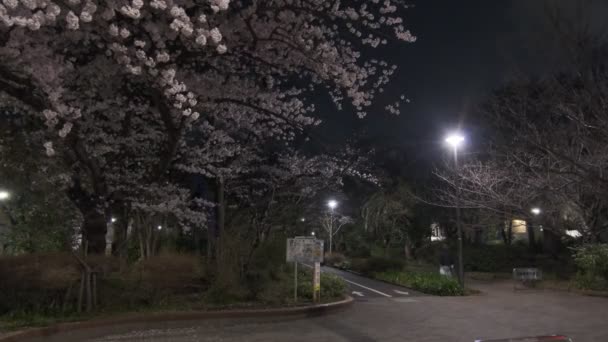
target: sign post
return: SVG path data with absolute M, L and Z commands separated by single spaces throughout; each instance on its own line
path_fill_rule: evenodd
M 294 262 L 294 301 L 297 301 L 297 284 L 298 280 L 297 267 L 298 262 L 309 266 L 314 265 L 313 276 L 313 299 L 316 303 L 320 297 L 320 264 L 323 260 L 323 241 L 312 237 L 298 237 L 287 239 L 287 249 L 286 262 Z
M 294 302 L 297 302 L 298 284 L 298 265 L 297 261 L 295 262 L 294 263 Z
M 319 303 L 320 301 L 320 274 L 321 276 L 320 267 L 320 262 L 316 262 L 314 263 L 313 282 L 313 302 L 315 303 Z

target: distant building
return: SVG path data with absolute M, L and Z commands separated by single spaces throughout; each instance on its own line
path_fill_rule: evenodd
M 432 223 L 430 227 L 431 229 L 431 241 L 442 241 L 446 239 L 445 233 L 444 231 L 438 223 Z

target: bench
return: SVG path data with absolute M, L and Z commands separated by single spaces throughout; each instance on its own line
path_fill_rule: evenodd
M 514 268 L 513 271 L 514 291 L 520 288 L 516 286 L 520 283 L 526 288 L 535 287 L 538 282 L 542 280 L 542 271 L 537 268 Z

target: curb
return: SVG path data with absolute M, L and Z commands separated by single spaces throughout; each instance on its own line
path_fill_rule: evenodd
M 576 287 L 572 285 L 568 285 L 568 288 L 563 288 L 543 285 L 542 282 L 540 289 L 545 290 L 559 292 L 565 292 L 585 296 L 597 297 L 601 297 L 608 298 L 608 291 L 595 290 L 581 289 Z
M 344 309 L 351 306 L 354 301 L 352 297 L 348 296 L 340 301 L 330 303 L 300 307 L 269 309 L 251 309 L 216 311 L 169 312 L 162 313 L 142 314 L 126 314 L 104 319 L 94 319 L 86 321 L 63 323 L 56 324 L 46 327 L 29 329 L 11 332 L 4 335 L 0 335 L 0 342 L 17 342 L 27 338 L 45 337 L 51 335 L 72 331 L 93 328 L 125 324 L 138 323 L 197 320 L 208 319 L 228 319 L 285 316 L 294 316 L 301 315 L 307 317 L 312 317 L 326 314 Z

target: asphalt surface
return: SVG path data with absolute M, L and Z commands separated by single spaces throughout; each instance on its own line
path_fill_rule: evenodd
M 62 341 L 115 342 L 150 341 L 182 342 L 259 341 L 321 342 L 328 341 L 392 342 L 411 341 L 444 341 L 471 342 L 477 339 L 490 339 L 557 334 L 569 335 L 576 342 L 608 341 L 608 298 L 587 297 L 571 293 L 536 290 L 514 292 L 511 282 L 468 284 L 484 292 L 480 295 L 464 297 L 446 297 L 422 296 L 408 290 L 408 295 L 398 293 L 402 288 L 331 269 L 324 271 L 335 273 L 358 285 L 351 284 L 351 289 L 363 294 L 352 307 L 332 314 L 317 317 L 214 320 L 131 324 L 99 329 L 92 329 L 32 340 L 56 342 Z M 377 291 L 391 296 L 380 295 Z
M 327 267 L 322 267 L 322 272 L 334 274 L 343 278 L 349 286 L 351 296 L 358 301 L 365 301 L 371 298 L 404 298 L 420 296 L 424 294 L 411 290 L 411 289 L 395 285 L 372 279 L 350 272 L 343 271 L 338 269 Z

